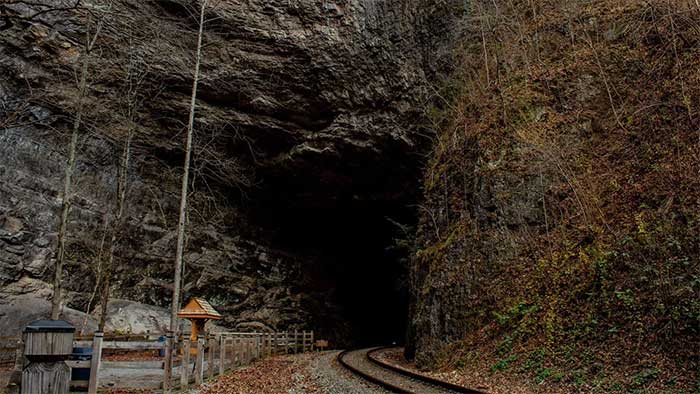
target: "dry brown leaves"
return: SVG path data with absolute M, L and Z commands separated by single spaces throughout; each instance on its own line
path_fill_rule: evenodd
M 157 351 L 148 350 L 150 351 L 138 351 L 120 352 L 116 352 L 112 354 L 103 355 L 102 360 L 105 361 L 159 361 L 163 360 L 163 357 L 159 356 Z
M 201 394 L 286 394 L 291 393 L 308 394 L 321 393 L 320 389 L 312 378 L 307 373 L 309 362 L 316 356 L 309 354 L 293 356 L 279 356 L 259 361 L 247 367 L 232 372 L 218 379 L 201 390 Z
M 553 387 L 546 384 L 534 386 L 532 383 L 523 378 L 517 376 L 504 374 L 493 374 L 490 370 L 488 363 L 471 364 L 461 369 L 441 372 L 429 372 L 421 371 L 416 368 L 414 363 L 407 361 L 403 356 L 403 349 L 392 349 L 378 353 L 377 356 L 380 360 L 420 374 L 466 387 L 492 394 L 564 394 L 572 392 L 557 387 Z

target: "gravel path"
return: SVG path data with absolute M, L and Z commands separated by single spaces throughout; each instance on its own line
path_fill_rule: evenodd
M 321 355 L 313 360 L 310 366 L 310 373 L 325 394 L 387 394 L 388 392 L 368 383 L 365 382 L 344 369 L 337 363 L 336 358 L 340 352 L 328 352 Z

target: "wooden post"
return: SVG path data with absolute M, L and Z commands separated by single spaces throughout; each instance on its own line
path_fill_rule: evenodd
M 246 363 L 249 364 L 252 362 L 253 357 L 252 339 L 248 338 L 246 341 L 246 352 L 247 354 Z
M 24 343 L 21 337 L 17 342 L 16 348 L 15 361 L 14 367 L 12 372 L 7 386 L 8 388 L 8 394 L 19 394 L 20 386 L 22 379 L 22 372 L 24 365 L 25 361 L 24 354 Z
M 268 333 L 264 333 L 263 336 L 263 352 L 265 356 L 270 356 L 270 340 L 269 342 L 270 334 Z
M 230 367 L 235 369 L 236 365 L 237 351 L 236 346 L 237 338 L 236 340 L 235 335 L 231 340 L 231 354 L 230 359 L 231 357 L 231 362 Z
M 204 339 L 197 339 L 197 351 L 195 369 L 195 383 L 196 387 L 200 387 L 203 381 L 204 363 Z
M 310 340 L 311 346 L 311 350 L 313 353 L 314 349 L 314 332 L 312 329 L 311 334 L 311 342 Z
M 239 343 L 238 350 L 238 355 L 237 359 L 238 363 L 239 366 L 245 364 L 245 356 L 246 358 L 245 351 L 245 340 L 246 339 L 242 338 L 237 342 Z
M 165 349 L 164 370 L 164 375 L 163 388 L 164 394 L 170 394 L 171 392 L 172 369 L 173 349 L 173 333 L 169 331 L 166 335 Z
M 219 375 L 223 375 L 225 371 L 225 336 L 220 334 L 219 341 Z
M 93 340 L 92 349 L 92 354 L 90 366 L 90 372 L 88 388 L 88 394 L 97 394 L 99 374 L 99 370 L 101 362 L 101 358 L 103 338 L 104 334 L 101 332 L 95 332 Z
M 278 348 L 279 334 L 280 333 L 277 332 L 273 333 L 272 344 L 273 342 L 272 349 L 272 353 L 273 355 L 277 355 L 278 353 Z
M 268 351 L 268 356 L 272 356 L 273 354 L 273 333 L 268 333 L 267 337 Z
M 250 358 L 250 362 L 253 362 L 255 359 L 255 340 L 254 338 L 250 338 L 249 340 Z
M 267 336 L 267 354 L 268 356 L 272 356 L 273 354 L 273 333 L 268 333 Z
M 306 353 L 307 351 L 307 332 L 305 331 L 303 331 L 302 346 L 302 353 Z
M 212 336 L 209 336 L 208 341 L 208 360 L 207 375 L 208 379 L 212 379 L 214 376 L 214 354 L 215 346 L 216 342 Z
M 186 392 L 189 384 L 189 371 L 190 349 L 191 345 L 189 339 L 183 337 L 182 346 L 182 358 L 180 370 L 181 376 L 180 383 L 182 392 Z
M 256 359 L 260 359 L 262 355 L 262 339 L 261 334 L 257 334 L 255 338 L 256 354 Z
M 283 348 L 283 354 L 288 354 L 290 349 L 290 339 L 289 341 L 290 335 L 288 331 L 284 331 L 283 334 L 282 338 Z
M 242 343 L 242 353 L 243 351 L 242 364 L 246 366 L 249 362 L 249 353 L 248 355 L 249 350 L 248 345 L 249 345 L 248 340 L 247 338 L 243 338 Z
M 298 332 L 296 329 L 294 332 L 294 346 L 293 353 L 296 354 L 298 353 Z

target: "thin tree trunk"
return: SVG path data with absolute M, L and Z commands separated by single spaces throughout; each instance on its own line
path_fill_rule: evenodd
M 65 171 L 63 196 L 61 218 L 58 237 L 58 251 L 56 261 L 53 287 L 54 291 L 52 299 L 51 315 L 51 319 L 57 320 L 61 314 L 63 297 L 62 282 L 66 245 L 68 218 L 71 206 L 72 192 L 72 180 L 75 169 L 77 154 L 77 149 L 79 134 L 84 108 L 84 103 L 87 90 L 87 81 L 89 70 L 89 63 L 90 55 L 102 28 L 104 19 L 104 15 L 97 24 L 94 35 L 90 38 L 90 32 L 92 19 L 89 17 L 87 25 L 87 31 L 79 86 L 78 100 L 67 161 Z M 111 9 L 111 2 L 109 2 Z
M 61 218 L 58 237 L 58 251 L 55 268 L 54 282 L 53 286 L 54 292 L 52 300 L 51 319 L 56 320 L 59 318 L 62 307 L 62 284 L 63 268 L 65 260 L 66 239 L 67 233 L 68 217 L 71 206 L 72 183 L 72 179 L 75 168 L 80 127 L 82 118 L 84 103 L 84 97 L 86 93 L 87 78 L 89 65 L 89 37 L 86 44 L 86 52 L 83 56 L 83 61 L 79 86 L 78 104 L 73 126 L 68 158 L 65 170 L 63 196 Z
M 187 133 L 187 138 L 185 155 L 184 172 L 182 181 L 181 198 L 178 226 L 178 236 L 175 260 L 174 287 L 171 312 L 170 331 L 177 332 L 178 320 L 177 313 L 180 309 L 181 285 L 183 265 L 183 259 L 187 213 L 187 204 L 191 155 L 194 123 L 196 104 L 196 100 L 200 69 L 205 8 L 207 4 L 207 0 L 203 0 L 201 5 L 198 38 L 196 53 L 196 60 Z
M 87 327 L 87 323 L 90 316 L 90 312 L 92 304 L 96 297 L 100 286 L 103 275 L 104 261 L 104 251 L 108 230 L 107 228 L 109 224 L 108 216 L 106 213 L 103 217 L 103 230 L 99 249 L 97 253 L 96 264 L 96 270 L 95 274 L 96 282 L 88 302 L 85 315 L 84 317 L 79 331 L 80 335 L 85 335 L 85 331 Z
M 114 265 L 114 259 L 118 236 L 121 226 L 126 203 L 127 186 L 128 176 L 128 169 L 130 164 L 131 150 L 131 145 L 134 134 L 134 125 L 130 124 L 125 143 L 120 167 L 118 185 L 118 195 L 117 208 L 112 229 L 110 244 L 109 258 L 107 263 L 103 270 L 101 295 L 100 299 L 101 305 L 101 311 L 98 331 L 103 332 L 106 323 L 107 309 L 110 293 L 110 283 Z M 129 123 L 133 122 L 133 106 L 129 111 Z M 134 106 L 131 102 L 129 105 Z

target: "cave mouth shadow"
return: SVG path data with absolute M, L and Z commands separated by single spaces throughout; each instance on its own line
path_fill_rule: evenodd
M 330 273 L 336 284 L 337 298 L 343 317 L 350 326 L 351 334 L 348 345 L 354 347 L 382 345 L 403 343 L 405 336 L 409 302 L 408 283 L 408 268 L 403 251 L 397 245 L 396 240 L 402 236 L 396 224 L 407 220 L 405 212 L 400 212 L 389 204 L 373 202 L 368 204 L 353 204 L 341 207 L 341 212 L 336 212 L 336 217 L 340 216 L 340 225 L 334 231 L 334 243 L 327 241 L 333 247 L 335 262 Z
M 396 201 L 373 200 L 365 201 L 349 198 L 310 204 L 291 200 L 277 201 L 276 208 L 264 210 L 268 220 L 274 220 L 279 231 L 275 243 L 282 248 L 304 255 L 318 256 L 305 267 L 308 286 L 318 299 L 314 304 L 321 306 L 313 311 L 313 326 L 318 332 L 318 337 L 328 338 L 334 347 L 352 348 L 394 344 L 404 344 L 409 306 L 407 250 L 403 241 L 408 235 L 406 230 L 415 224 L 415 214 L 406 205 Z

